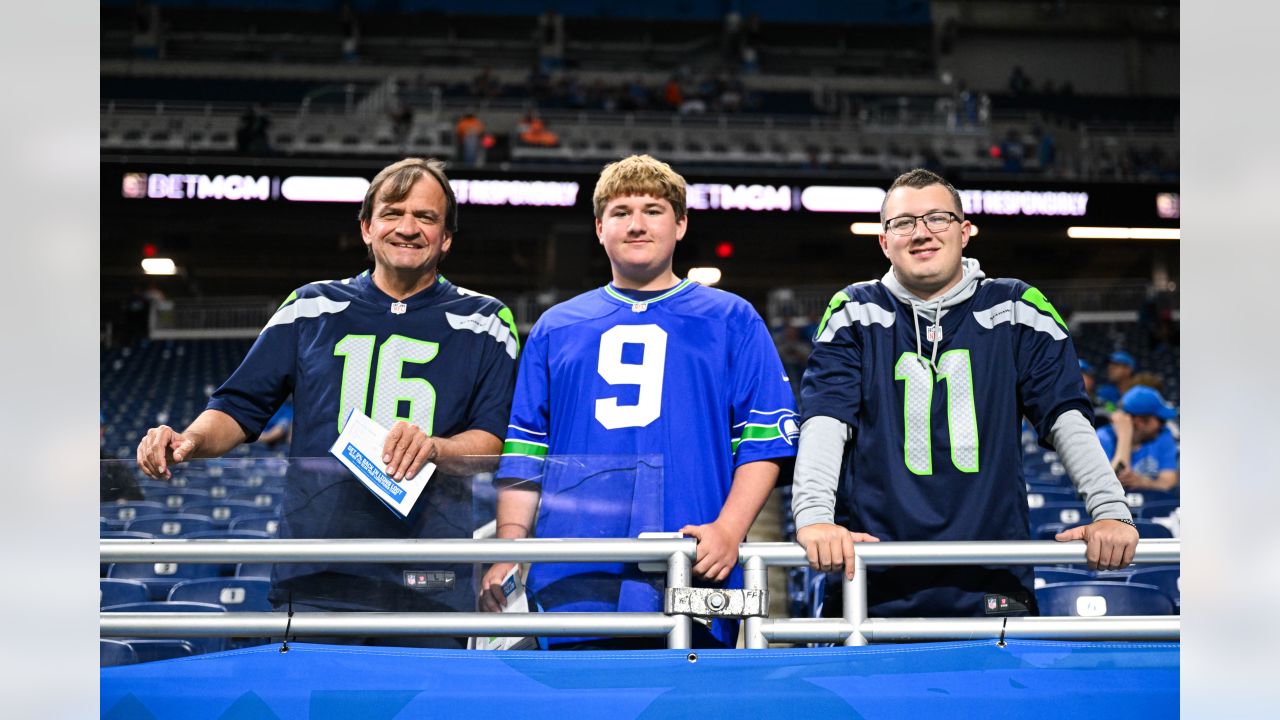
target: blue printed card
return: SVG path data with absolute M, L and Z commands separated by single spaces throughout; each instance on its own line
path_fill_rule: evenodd
M 350 470 L 357 479 L 385 504 L 401 516 L 407 516 L 420 496 L 435 468 L 434 464 L 426 463 L 413 478 L 397 481 L 390 476 L 382 460 L 384 444 L 389 431 L 361 412 L 352 409 L 341 433 L 329 451 Z

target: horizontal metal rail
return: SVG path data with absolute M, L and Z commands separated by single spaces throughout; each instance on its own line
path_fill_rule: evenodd
M 143 562 L 317 562 L 340 563 L 385 562 L 665 562 L 676 553 L 692 559 L 696 554 L 696 540 L 691 538 L 617 539 L 533 539 L 349 539 L 343 540 L 297 539 L 261 540 L 106 539 L 101 541 L 100 562 L 138 563 Z
M 945 618 L 871 618 L 864 620 L 859 628 L 840 618 L 802 618 L 762 622 L 762 632 L 767 640 L 777 642 L 843 642 L 857 629 L 870 642 L 894 642 L 1032 638 L 1039 639 L 1176 641 L 1180 634 L 1180 616 L 1114 616 L 1093 618 L 1075 617 Z
M 1180 635 L 1180 617 L 867 618 L 866 568 L 871 566 L 996 564 L 1003 565 L 1085 563 L 1086 544 L 1049 541 L 975 541 L 971 542 L 890 542 L 857 544 L 854 579 L 843 579 L 843 618 L 770 620 L 751 616 L 743 623 L 748 648 L 767 648 L 769 642 L 829 641 L 852 645 L 881 642 L 991 638 L 1038 638 L 1084 640 L 1176 640 Z M 696 557 L 696 541 L 690 538 L 608 539 L 435 539 L 257 540 L 110 539 L 101 541 L 101 562 L 335 562 L 667 562 L 667 587 L 688 587 L 690 562 Z M 669 648 L 690 648 L 691 616 L 654 613 L 320 613 L 295 613 L 291 622 L 285 613 L 100 613 L 102 636 L 174 637 L 269 636 L 317 636 L 371 635 L 376 636 L 578 636 L 583 635 L 666 636 Z M 793 542 L 745 543 L 740 546 L 746 589 L 765 589 L 767 567 L 795 567 L 808 565 L 803 548 Z M 1180 563 L 1180 540 L 1140 540 L 1134 563 Z
M 680 618 L 659 613 L 444 613 L 298 612 L 291 619 L 283 612 L 213 613 L 142 613 L 110 612 L 101 614 L 101 635 L 107 636 L 150 637 L 284 637 L 287 629 L 289 638 L 321 635 L 344 636 L 578 636 L 584 635 L 665 636 L 675 628 Z

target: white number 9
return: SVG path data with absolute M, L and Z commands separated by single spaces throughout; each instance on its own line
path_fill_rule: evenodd
M 655 324 L 641 325 L 618 325 L 602 334 L 599 349 L 598 374 L 611 385 L 639 385 L 638 402 L 634 405 L 619 405 L 617 397 L 596 399 L 595 418 L 607 429 L 646 426 L 660 417 L 667 341 L 667 333 Z M 623 346 L 628 343 L 643 345 L 643 360 L 638 364 L 622 363 Z

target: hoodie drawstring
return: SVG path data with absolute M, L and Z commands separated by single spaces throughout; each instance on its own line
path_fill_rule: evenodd
M 916 354 L 921 366 L 927 369 L 931 368 L 935 376 L 941 373 L 936 363 L 941 336 L 936 334 L 932 341 L 933 345 L 930 359 L 926 361 L 922 354 L 922 344 L 920 332 L 920 308 L 927 308 L 927 303 L 910 302 L 913 312 L 913 323 L 915 327 L 917 350 Z M 933 326 L 940 329 L 940 318 L 942 306 L 941 298 L 933 302 L 935 312 Z

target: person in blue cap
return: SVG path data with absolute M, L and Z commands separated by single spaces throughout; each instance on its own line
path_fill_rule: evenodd
M 1084 359 L 1080 357 L 1079 364 L 1086 393 L 1093 407 L 1094 413 L 1094 425 L 1096 429 L 1110 424 L 1110 415 L 1116 408 L 1115 402 L 1102 399 L 1098 395 L 1099 387 L 1097 383 L 1097 376 L 1094 367 Z
M 1130 353 L 1122 350 L 1117 350 L 1108 357 L 1108 363 L 1106 367 L 1107 382 L 1099 386 L 1097 392 L 1097 398 L 1105 403 L 1117 404 L 1121 396 L 1135 384 L 1133 378 L 1136 371 L 1136 361 Z
M 1171 490 L 1179 484 L 1179 450 L 1177 441 L 1167 423 L 1178 415 L 1178 410 L 1165 401 L 1157 390 L 1139 384 L 1126 392 L 1120 400 L 1120 407 L 1112 416 L 1112 424 L 1097 431 L 1100 443 L 1110 459 L 1120 481 L 1127 490 Z

